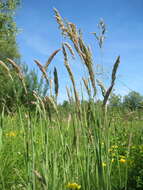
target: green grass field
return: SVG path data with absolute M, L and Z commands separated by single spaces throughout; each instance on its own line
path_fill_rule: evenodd
M 113 113 L 109 115 L 105 118 L 101 117 L 101 111 L 94 106 L 92 110 L 92 116 L 89 123 L 86 112 L 83 111 L 82 118 L 79 119 L 76 113 L 73 113 L 70 119 L 66 121 L 59 115 L 51 120 L 50 122 L 47 115 L 37 104 L 37 111 L 34 113 L 23 112 L 20 108 L 19 112 L 12 116 L 1 115 L 0 156 L 0 189 L 6 190 L 11 189 L 15 189 L 38 190 L 43 189 L 58 190 L 68 189 L 99 190 L 112 189 L 119 190 L 126 189 L 133 190 L 137 189 L 141 190 L 143 187 L 143 167 L 142 163 L 143 155 L 143 146 L 142 142 L 143 122 L 138 119 L 124 120 L 121 114 Z

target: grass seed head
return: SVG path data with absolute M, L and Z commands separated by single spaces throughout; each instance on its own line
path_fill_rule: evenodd
M 61 49 L 58 49 L 54 51 L 50 56 L 44 67 L 45 69 L 46 71 L 48 67 L 53 59 L 56 55 Z

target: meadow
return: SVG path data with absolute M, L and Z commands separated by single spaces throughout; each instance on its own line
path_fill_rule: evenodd
M 71 108 L 69 112 L 62 110 L 58 104 L 57 99 L 59 90 L 59 81 L 57 68 L 54 69 L 54 87 L 49 86 L 55 90 L 48 90 L 53 93 L 44 97 L 39 96 L 34 90 L 33 94 L 35 101 L 27 103 L 33 105 L 35 109 L 31 111 L 29 106 L 29 109 L 21 106 L 16 102 L 16 111 L 12 113 L 7 113 L 4 103 L 0 119 L 0 190 L 59 190 L 70 189 L 93 190 L 142 190 L 143 188 L 143 129 L 142 110 L 137 110 L 132 112 L 128 109 L 111 109 L 108 105 L 108 101 L 115 84 L 117 70 L 120 63 L 120 57 L 118 56 L 113 67 L 111 77 L 111 83 L 108 88 L 105 88 L 102 82 L 96 78 L 90 49 L 83 40 L 80 32 L 73 23 L 67 22 L 65 23 L 57 10 L 55 9 L 55 16 L 60 29 L 63 35 L 70 40 L 72 46 L 67 42 L 63 43 L 61 48 L 55 51 L 49 58 L 45 66 L 35 59 L 35 62 L 39 68 L 46 82 L 50 83 L 47 73 L 48 67 L 54 57 L 61 50 L 64 57 L 64 64 L 73 87 L 67 87 L 67 94 Z M 76 81 L 68 60 L 69 54 L 74 57 L 75 53 L 81 58 L 81 61 L 86 70 L 88 77 L 83 76 L 81 81 L 84 87 L 81 98 L 76 87 Z M 9 63 L 14 67 L 16 73 L 17 73 L 25 91 L 25 96 L 29 97 L 22 72 L 18 65 L 10 59 L 8 59 Z M 100 36 L 94 34 L 98 42 L 100 48 L 102 48 L 106 29 L 103 21 L 99 22 Z M 103 97 L 100 103 L 96 100 L 97 90 L 100 90 Z M 10 71 L 2 61 L 1 64 L 5 69 L 10 78 L 12 78 Z M 85 99 L 84 93 L 86 93 L 86 104 L 82 103 Z

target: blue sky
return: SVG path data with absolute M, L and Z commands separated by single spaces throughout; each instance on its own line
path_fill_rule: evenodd
M 116 85 L 116 93 L 123 95 L 127 94 L 131 90 L 137 91 L 143 94 L 143 90 L 142 86 L 143 82 L 143 10 L 143 0 L 74 0 L 70 1 L 64 0 L 43 0 L 39 1 L 31 0 L 23 0 L 16 14 L 16 19 L 17 25 L 21 30 L 21 31 L 17 38 L 18 43 L 22 57 L 22 61 L 29 65 L 30 68 L 36 67 L 32 59 L 38 59 L 43 64 L 44 64 L 52 52 L 60 47 L 62 42 L 65 41 L 61 35 L 54 17 L 53 9 L 54 7 L 58 9 L 61 15 L 69 21 L 75 23 L 83 32 L 83 36 L 87 44 L 90 44 L 94 55 L 95 65 L 100 64 L 104 67 L 104 71 L 108 74 L 103 78 L 105 81 L 109 80 L 109 74 L 117 56 L 121 55 L 121 63 L 118 74 Z M 58 70 L 60 81 L 60 91 L 59 102 L 66 98 L 65 91 L 65 87 L 69 82 L 68 76 L 64 68 L 62 54 L 58 54 L 53 61 L 48 71 L 53 71 L 53 67 L 56 66 Z M 107 26 L 107 33 L 102 55 L 98 47 L 95 39 L 91 32 L 98 32 L 97 25 L 101 17 L 103 18 Z M 70 63 L 75 75 L 76 80 L 79 81 L 81 77 L 82 69 L 78 58 Z

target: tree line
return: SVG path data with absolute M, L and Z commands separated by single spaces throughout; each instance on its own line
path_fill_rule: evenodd
M 33 95 L 33 91 L 36 91 L 38 95 L 39 94 L 44 95 L 45 91 L 43 88 L 43 81 L 38 79 L 37 74 L 34 70 L 29 70 L 27 65 L 22 63 L 20 54 L 16 40 L 19 30 L 14 19 L 16 9 L 18 8 L 20 4 L 20 0 L 1 0 L 0 3 L 0 62 L 0 96 L 0 110 L 1 112 L 4 106 L 7 111 L 14 111 L 17 109 L 17 105 L 19 106 L 21 105 L 27 107 L 30 105 L 32 110 L 33 105 L 28 102 L 32 102 L 34 98 Z M 21 70 L 25 80 L 26 88 L 29 94 L 25 95 L 23 86 L 22 86 L 18 76 L 17 75 L 14 68 L 10 65 L 8 60 L 6 59 L 8 58 L 12 60 L 18 65 Z M 10 72 L 13 79 L 11 81 L 4 67 L 2 67 L 4 62 L 10 71 Z

